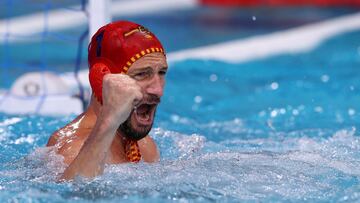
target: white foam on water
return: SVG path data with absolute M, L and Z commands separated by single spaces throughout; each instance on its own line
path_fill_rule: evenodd
M 196 120 L 190 118 L 184 117 L 179 116 L 174 114 L 170 118 L 174 125 L 179 124 L 191 126 L 202 129 L 210 129 L 214 132 L 217 133 L 221 132 L 234 134 L 239 133 L 246 131 L 246 129 L 244 126 L 244 121 L 240 118 L 235 118 L 231 120 L 219 121 L 211 121 L 207 123 L 201 123 Z
M 51 148 L 39 148 L 24 158 L 14 163 L 10 163 L 0 170 L 0 178 L 10 180 L 15 190 L 25 190 L 17 194 L 17 198 L 28 195 L 34 199 L 49 199 L 53 193 L 59 194 L 53 198 L 60 201 L 76 201 L 80 200 L 89 201 L 120 201 L 124 200 L 139 201 L 143 200 L 160 201 L 270 201 L 334 201 L 342 199 L 356 200 L 360 198 L 355 193 L 358 188 L 356 182 L 360 177 L 360 141 L 355 129 L 349 129 L 339 130 L 329 137 L 309 137 L 303 132 L 294 132 L 288 137 L 276 133 L 266 138 L 243 139 L 235 137 L 217 143 L 207 140 L 206 136 L 198 134 L 187 134 L 156 128 L 151 132 L 162 153 L 162 159 L 159 163 L 147 164 L 149 163 L 109 165 L 105 168 L 104 174 L 92 180 L 80 178 L 68 183 L 55 183 L 56 179 L 65 168 L 62 157 L 55 154 Z M 216 126 L 227 125 L 227 122 L 213 122 L 208 125 Z M 5 189 L 9 189 L 11 184 L 1 184 Z M 344 191 L 352 192 L 350 196 Z M 293 136 L 297 133 L 302 136 Z M 257 146 L 255 151 L 253 146 Z
M 18 117 L 11 117 L 13 118 L 8 118 L 3 121 L 0 122 L 0 127 L 6 126 L 13 125 L 21 121 L 22 119 Z
M 58 176 L 63 172 L 65 168 L 65 164 L 63 162 L 63 156 L 56 154 L 53 148 L 42 147 L 35 150 L 28 155 L 12 163 L 8 163 L 8 167 L 14 170 L 6 170 L 0 171 L 0 176 L 4 178 L 5 177 L 12 178 L 10 179 L 16 178 L 22 180 L 28 180 L 41 182 L 56 181 Z
M 256 152 L 244 152 L 247 150 L 222 147 L 223 150 L 215 152 L 206 152 L 206 148 L 213 144 L 200 135 L 187 135 L 176 132 L 167 131 L 162 129 L 156 129 L 154 135 L 156 140 L 161 140 L 158 145 L 162 150 L 177 151 L 176 157 L 171 157 L 154 164 L 148 164 L 144 163 L 136 164 L 111 165 L 106 168 L 105 174 L 84 185 L 84 180 L 74 183 L 75 192 L 67 194 L 73 197 L 77 197 L 93 199 L 112 198 L 128 199 L 137 198 L 142 199 L 151 198 L 166 200 L 179 199 L 194 200 L 219 201 L 262 200 L 300 201 L 307 200 L 329 200 L 345 194 L 338 192 L 347 187 L 347 182 L 355 181 L 360 176 L 359 169 L 360 165 L 359 161 L 353 162 L 354 156 L 347 159 L 339 159 L 331 157 L 329 152 L 335 152 L 339 143 L 339 133 L 347 137 L 341 145 L 346 145 L 350 142 L 358 142 L 359 139 L 346 130 L 335 134 L 329 139 L 320 140 L 303 137 L 279 141 L 274 141 L 271 137 L 260 142 L 266 143 L 266 141 L 277 142 L 276 146 L 283 144 L 293 146 L 283 152 L 265 150 Z M 301 148 L 307 138 L 307 144 L 315 146 L 305 148 Z M 259 142 L 259 140 L 249 140 L 249 142 Z M 193 150 L 192 156 L 187 154 Z M 166 142 L 167 138 L 172 142 Z

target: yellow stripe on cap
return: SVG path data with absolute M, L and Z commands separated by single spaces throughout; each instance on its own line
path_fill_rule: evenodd
M 136 54 L 132 57 L 129 59 L 131 60 L 126 63 L 126 66 L 123 67 L 123 69 L 126 73 L 129 70 L 130 66 L 143 56 L 146 56 L 144 55 L 156 52 L 159 52 L 164 53 L 164 50 L 162 48 L 156 47 L 152 47 L 150 48 L 149 48 L 145 50 L 143 50 Z

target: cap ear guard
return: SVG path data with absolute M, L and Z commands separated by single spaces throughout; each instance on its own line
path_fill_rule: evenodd
M 90 85 L 92 89 L 95 96 L 102 106 L 103 102 L 102 92 L 103 90 L 103 79 L 106 74 L 110 74 L 111 73 L 109 65 L 110 65 L 106 60 L 102 60 L 100 59 L 96 61 L 95 61 L 91 67 L 89 71 L 89 77 Z

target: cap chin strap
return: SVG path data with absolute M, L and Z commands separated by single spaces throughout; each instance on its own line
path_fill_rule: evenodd
M 125 143 L 125 153 L 128 161 L 135 163 L 139 162 L 141 159 L 141 155 L 139 147 L 137 141 L 133 140 L 131 140 L 127 139 Z

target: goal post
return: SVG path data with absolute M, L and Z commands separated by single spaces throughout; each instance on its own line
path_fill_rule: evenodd
M 102 26 L 110 22 L 111 22 L 111 11 L 110 7 L 111 1 L 109 0 L 89 0 L 88 4 L 88 12 L 89 34 L 89 38 Z

